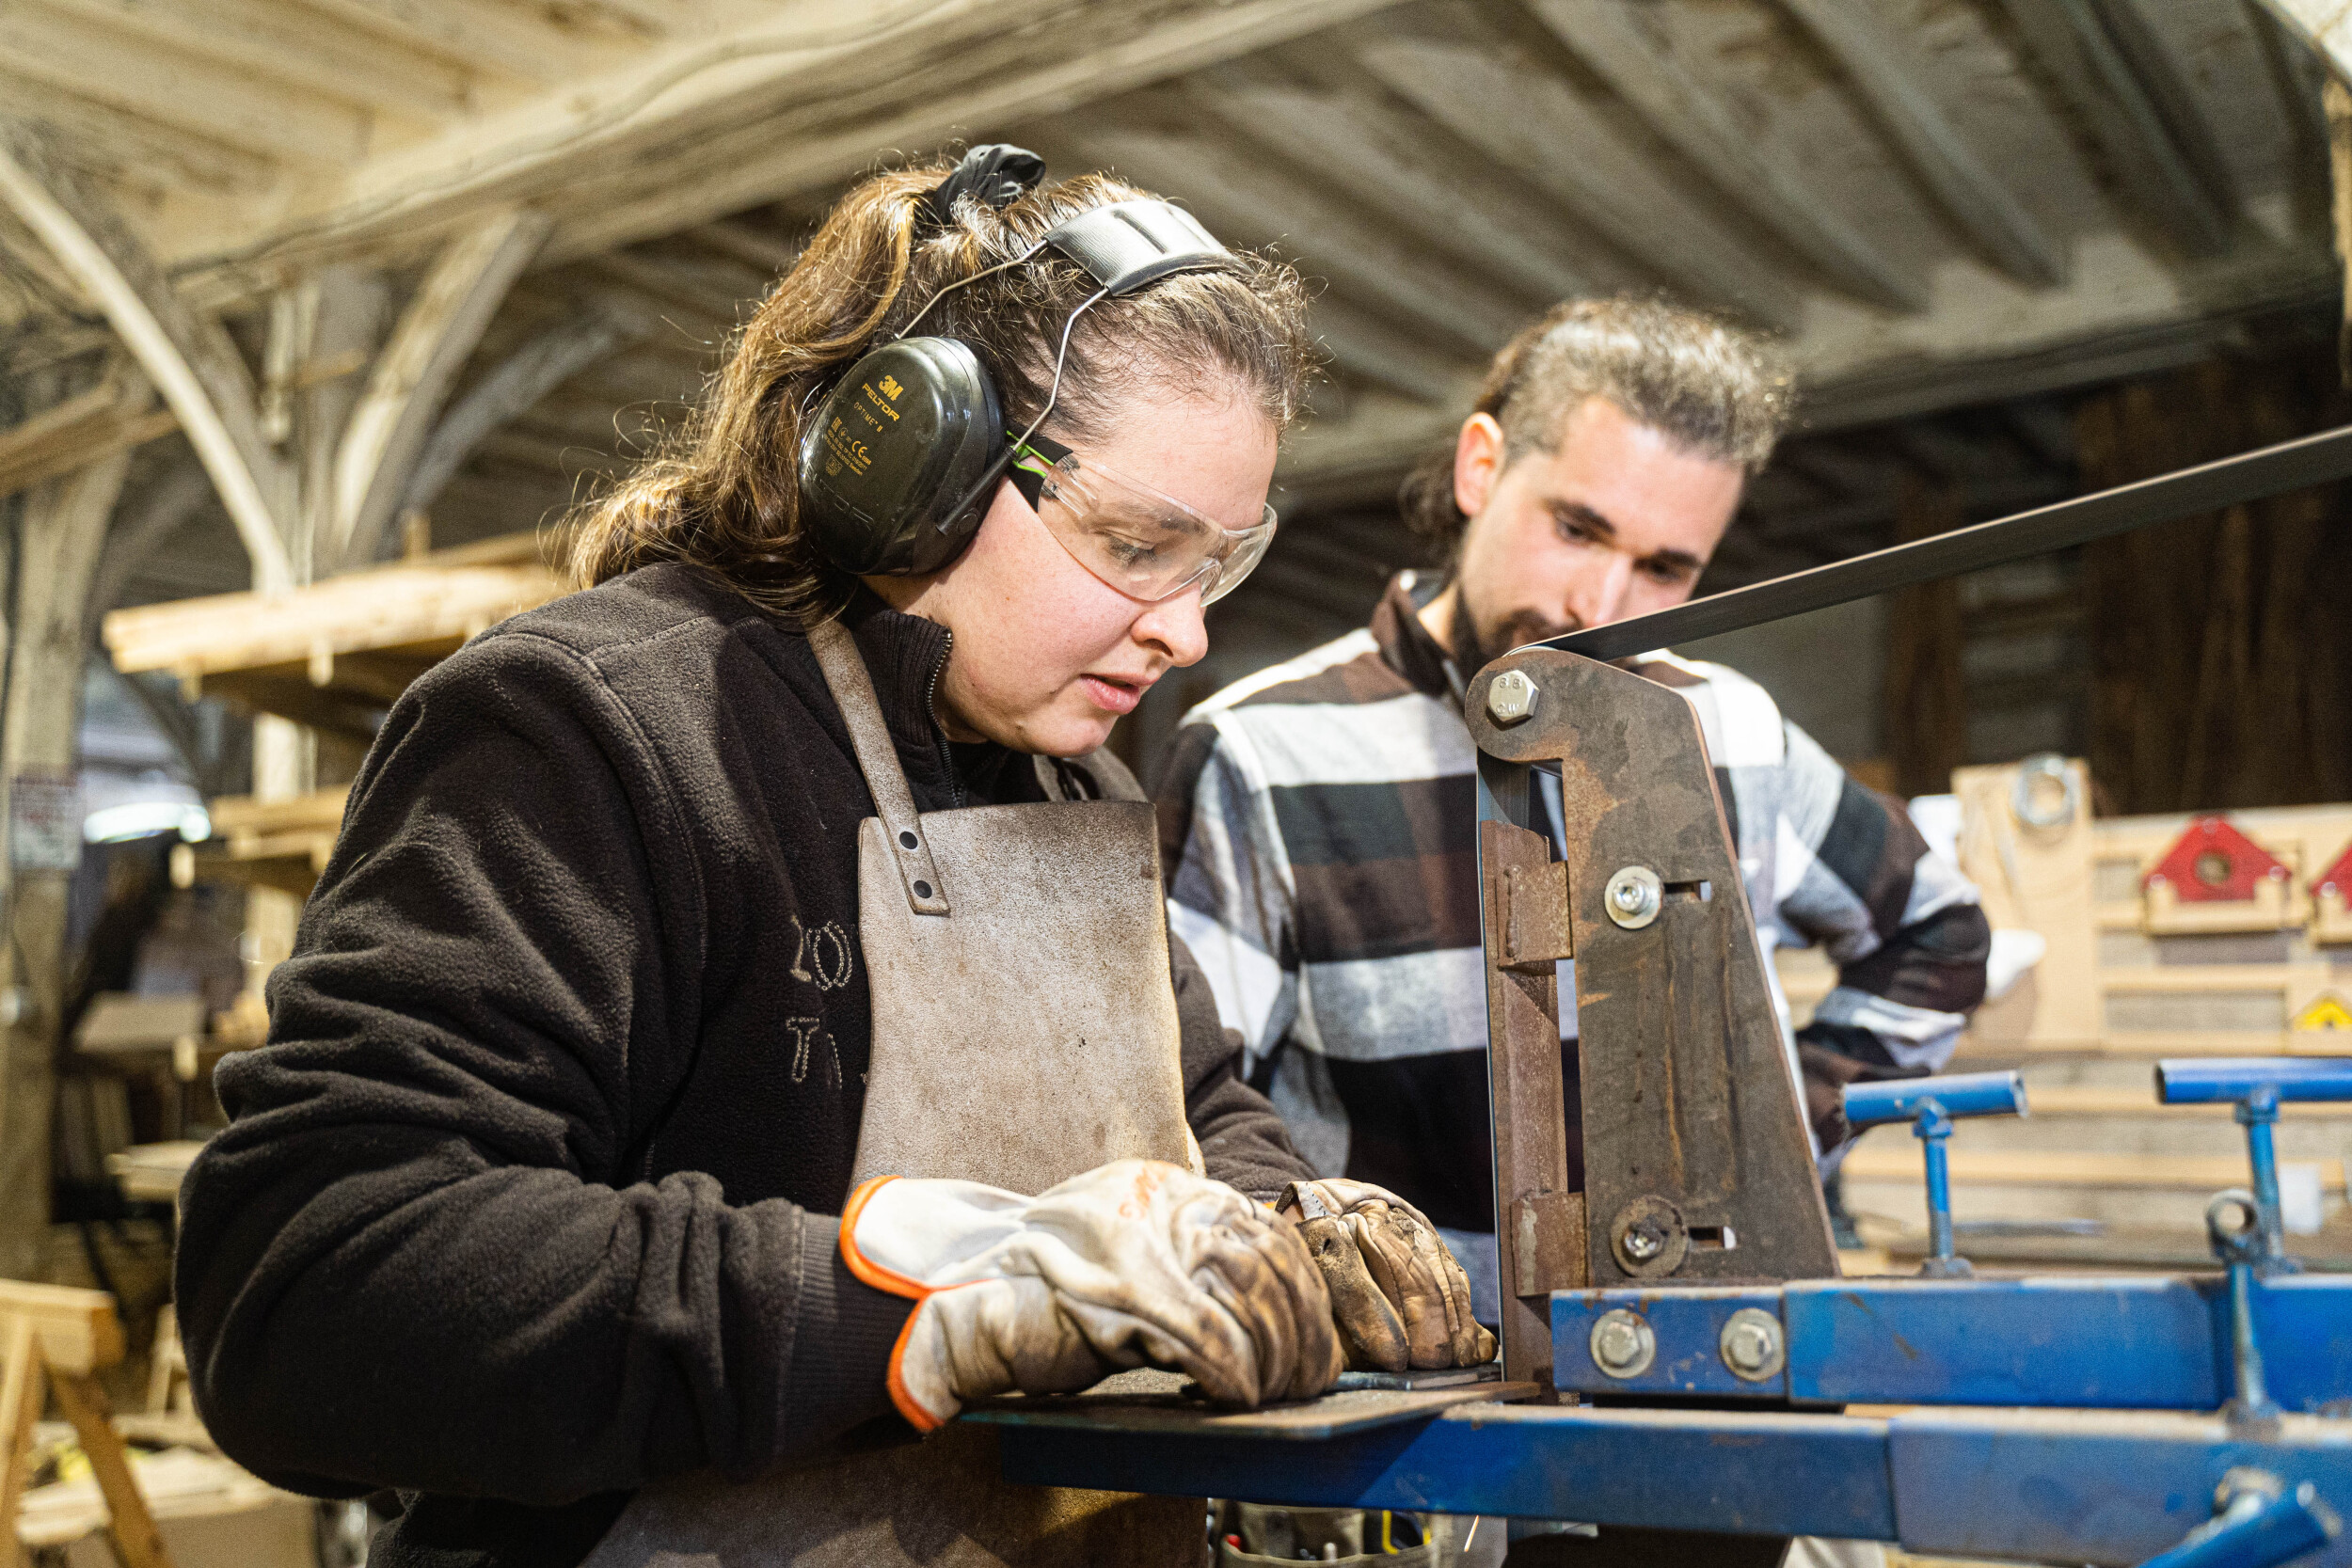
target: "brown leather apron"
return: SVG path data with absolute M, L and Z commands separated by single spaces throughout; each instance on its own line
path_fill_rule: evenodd
M 1147 801 L 1053 801 L 917 814 L 862 660 L 846 628 L 829 621 L 809 635 L 880 816 L 860 823 L 859 925 L 871 991 L 871 1053 L 854 1180 L 879 1174 L 968 1179 L 1031 1195 L 1109 1161 L 1145 1156 L 1201 1167 L 1185 1117 L 1152 809 Z M 1198 1500 L 1004 1485 L 990 1429 L 954 1422 L 922 1442 L 833 1458 L 743 1485 L 700 1475 L 642 1488 L 582 1568 L 1089 1568 L 1100 1564 L 1194 1568 L 1204 1560 L 1204 1506 Z

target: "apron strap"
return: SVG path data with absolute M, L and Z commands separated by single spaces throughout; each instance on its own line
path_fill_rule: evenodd
M 946 916 L 951 910 L 866 666 L 848 629 L 836 619 L 828 619 L 808 628 L 807 635 L 830 690 L 848 729 L 855 757 L 873 800 L 914 913 Z

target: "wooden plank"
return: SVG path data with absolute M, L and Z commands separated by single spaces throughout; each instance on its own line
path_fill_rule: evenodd
M 512 210 L 493 213 L 445 246 L 423 279 L 375 364 L 365 393 L 350 418 L 334 458 L 331 554 L 342 562 L 359 565 L 375 560 L 442 403 L 507 290 L 545 240 L 548 220 L 533 212 Z
M 1909 45 L 1865 0 L 1780 0 L 1839 64 L 1880 124 L 1962 232 L 1982 255 L 2023 282 L 2054 287 L 2063 281 L 2067 265 L 2063 248 L 2020 202 L 1999 173 L 1990 167 L 1948 116 L 1929 85 L 1929 74 Z
M 338 832 L 347 804 L 349 785 L 341 785 L 285 799 L 263 800 L 249 796 L 215 798 L 207 807 L 216 835 L 283 833 L 307 831 Z
M 524 12 L 509 7 L 470 3 L 467 0 L 300 0 L 303 7 L 321 12 L 357 32 L 389 42 L 421 57 L 469 71 L 491 71 L 521 82 L 542 83 L 565 80 L 586 63 L 572 38 L 560 28 L 532 24 Z
M 1407 225 L 1418 240 L 1472 272 L 1543 304 L 1592 291 L 1594 274 L 1579 258 L 1591 247 L 1543 206 L 1474 169 L 1434 157 L 1414 127 L 1356 91 L 1304 88 L 1250 61 L 1203 74 L 1186 85 L 1189 98 L 1232 129 L 1299 162 L 1354 196 L 1386 223 Z
M 103 1389 L 92 1376 L 57 1371 L 53 1366 L 52 1386 L 58 1403 L 74 1428 L 109 1512 L 108 1537 L 123 1568 L 171 1568 L 171 1560 L 135 1479 L 122 1440 L 109 1423 Z
M 45 1379 L 34 1323 L 25 1316 L 0 1317 L 0 1568 L 14 1568 L 23 1560 L 17 1528 L 20 1500 L 29 1482 L 33 1429 L 44 1403 Z
M 1804 169 L 1788 166 L 1758 143 L 1732 118 L 1717 93 L 1669 50 L 1636 0 L 1529 0 L 1531 9 L 1562 41 L 1613 86 L 1660 136 L 1709 174 L 1727 198 L 1741 206 L 1820 268 L 1826 277 L 1858 297 L 1904 313 L 1925 310 L 1928 295 L 1923 281 L 1889 259 L 1813 186 Z
M 259 434 L 251 376 L 223 326 L 189 312 L 140 244 L 104 203 L 55 166 L 44 147 L 21 128 L 0 122 L 0 196 L 44 242 L 96 300 L 170 406 L 217 486 L 252 562 L 255 584 L 265 590 L 287 586 L 292 578 L 276 515 L 291 511 L 293 481 Z
M 0 1322 L 25 1323 L 43 1361 L 52 1369 L 68 1374 L 95 1372 L 119 1364 L 124 1354 L 122 1331 L 112 1296 L 104 1291 L 8 1279 L 0 1281 Z
M 1146 188 L 1175 194 L 1230 244 L 1275 249 L 1311 277 L 1324 277 L 1354 305 L 1378 312 L 1398 330 L 1432 339 L 1445 349 L 1485 356 L 1502 344 L 1526 319 L 1525 309 L 1481 279 L 1432 256 L 1359 207 L 1265 164 L 1193 135 L 1174 133 L 1116 104 L 1081 124 L 1066 121 L 1052 126 L 1043 139 L 1058 167 L 1111 170 Z
M 2034 63 L 2057 87 L 2106 156 L 2107 164 L 2137 207 L 2175 243 L 2193 255 L 2214 257 L 2229 249 L 2235 216 L 2218 192 L 2210 189 L 2174 138 L 2156 103 L 2107 30 L 2091 0 L 2005 0 L 2006 12 L 2032 52 Z
M 459 67 L 387 42 L 353 28 L 335 24 L 308 7 L 260 0 L 43 0 L 47 8 L 67 12 L 112 33 L 159 47 L 176 58 L 197 57 L 268 81 L 260 90 L 271 102 L 289 88 L 350 102 L 422 125 L 434 125 L 470 112 L 471 73 Z
M 235 147 L 304 166 L 350 166 L 368 150 L 369 115 L 355 105 L 317 94 L 309 84 L 257 94 L 250 75 L 181 51 L 155 51 L 79 18 L 51 9 L 18 5 L 0 12 L 0 57 L 8 72 L 38 80 L 99 103 L 113 104 Z
M 1564 208 L 1660 277 L 1699 297 L 1736 306 L 1763 325 L 1788 331 L 1799 325 L 1803 305 L 1799 290 L 1708 213 L 1661 176 L 1646 154 L 1627 141 L 1566 80 L 1488 40 L 1458 42 L 1422 38 L 1396 38 L 1371 42 L 1357 51 L 1360 63 L 1394 91 Z M 1511 105 L 1507 115 L 1494 112 L 1500 103 Z

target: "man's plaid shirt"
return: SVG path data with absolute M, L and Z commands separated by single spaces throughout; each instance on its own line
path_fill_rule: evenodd
M 1413 573 L 1392 582 L 1369 627 L 1240 682 L 1193 710 L 1181 725 L 1159 797 L 1163 862 L 1170 873 L 1170 924 L 1207 972 L 1227 1025 L 1243 1033 L 1255 1082 L 1273 1096 L 1304 1156 L 1320 1170 L 1390 1186 L 1451 1230 L 1492 1231 L 1490 1138 L 1475 840 L 1475 760 L 1449 658 L 1417 618 Z M 1824 943 L 1840 974 L 1804 1037 L 1866 1062 L 1901 1069 L 1940 1068 L 1983 988 L 1988 934 L 1972 885 L 1925 844 L 1899 803 L 1854 782 L 1754 683 L 1722 667 L 1654 655 L 1631 667 L 1681 691 L 1696 708 L 1729 816 L 1760 940 L 1770 947 Z

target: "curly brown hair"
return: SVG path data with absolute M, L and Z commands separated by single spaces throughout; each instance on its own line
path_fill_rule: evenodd
M 664 450 L 566 519 L 563 559 L 576 580 L 589 585 L 656 562 L 686 562 L 714 572 L 764 609 L 796 618 L 837 613 L 855 582 L 823 559 L 802 523 L 795 459 L 803 424 L 837 374 L 937 299 L 921 328 L 969 343 L 993 380 L 1008 420 L 1025 423 L 1044 405 L 1055 345 L 1069 316 L 1098 286 L 1081 267 L 1051 251 L 939 297 L 942 288 L 1026 252 L 1049 230 L 1080 212 L 1151 194 L 1099 173 L 1032 190 L 999 210 L 966 196 L 944 226 L 926 217 L 924 200 L 953 168 L 937 163 L 872 175 L 846 194 L 743 328 L 693 415 Z M 1052 423 L 1063 437 L 1081 441 L 1113 422 L 1123 396 L 1141 387 L 1187 388 L 1222 375 L 1247 392 L 1279 431 L 1297 418 L 1314 362 L 1303 285 L 1291 267 L 1242 251 L 1233 269 L 1173 275 L 1122 298 L 1102 300 L 1078 320 Z
M 1534 450 L 1556 451 L 1565 416 L 1590 397 L 1599 396 L 1689 451 L 1758 471 L 1766 464 L 1791 414 L 1792 380 L 1786 359 L 1772 341 L 1711 315 L 1654 298 L 1622 296 L 1565 301 L 1519 332 L 1493 357 L 1472 410 L 1495 418 L 1503 430 L 1506 464 Z M 1469 522 L 1454 499 L 1454 445 L 1424 454 L 1403 482 L 1398 500 L 1409 531 L 1451 563 Z

